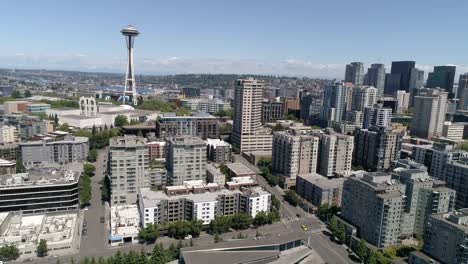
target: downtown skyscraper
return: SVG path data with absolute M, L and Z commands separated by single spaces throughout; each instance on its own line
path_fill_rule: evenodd
M 368 69 L 364 84 L 370 86 L 374 86 L 378 91 L 378 95 L 383 97 L 385 85 L 385 65 L 383 64 L 372 64 L 370 68 L 368 68 Z
M 262 128 L 261 120 L 262 116 L 263 86 L 264 82 L 253 78 L 238 79 L 235 84 L 234 105 L 234 114 L 232 138 L 234 147 L 239 147 L 240 152 L 249 151 L 262 150 L 269 151 L 272 147 L 272 137 L 271 132 L 267 129 Z
M 349 82 L 354 84 L 357 85 L 361 85 L 363 84 L 364 76 L 364 64 L 361 62 L 351 62 L 350 64 L 346 65 L 345 80 L 345 82 Z

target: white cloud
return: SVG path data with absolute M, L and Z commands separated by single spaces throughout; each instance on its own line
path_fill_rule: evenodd
M 279 61 L 268 61 L 249 59 L 221 59 L 211 58 L 189 59 L 175 56 L 169 57 L 162 58 L 149 58 L 135 57 L 135 69 L 137 73 L 148 74 L 168 74 L 191 73 L 222 73 L 245 74 L 257 74 L 299 76 L 326 78 L 335 78 L 340 79 L 344 77 L 345 64 L 324 64 L 298 58 L 289 58 Z M 95 57 L 83 54 L 65 55 L 33 56 L 21 54 L 21 55 L 16 54 L 13 56 L 0 56 L 0 67 L 7 68 L 31 68 L 88 71 L 117 72 L 123 73 L 125 71 L 126 57 Z M 423 70 L 427 73 L 433 70 L 433 65 L 417 65 L 417 67 Z M 461 73 L 468 72 L 468 66 L 464 65 L 457 65 L 457 74 Z M 390 69 L 390 64 L 387 64 L 387 73 Z M 369 67 L 370 63 L 365 66 Z

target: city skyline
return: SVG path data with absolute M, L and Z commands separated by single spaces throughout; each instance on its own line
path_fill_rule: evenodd
M 367 70 L 371 63 L 384 63 L 388 72 L 391 61 L 412 60 L 418 62 L 417 67 L 428 73 L 434 65 L 457 65 L 457 75 L 468 71 L 468 65 L 458 53 L 463 50 L 462 40 L 448 43 L 444 40 L 457 36 L 463 38 L 459 33 L 463 30 L 463 14 L 458 15 L 468 4 L 454 1 L 439 3 L 435 1 L 413 2 L 394 1 L 383 6 L 370 1 L 364 1 L 358 4 L 341 1 L 332 1 L 325 3 L 308 3 L 304 1 L 294 1 L 285 5 L 279 1 L 237 2 L 220 5 L 213 1 L 205 1 L 196 4 L 188 2 L 155 3 L 140 1 L 134 5 L 135 12 L 126 12 L 127 6 L 112 2 L 62 4 L 59 0 L 37 3 L 9 3 L 10 10 L 2 18 L 3 31 L 9 38 L 0 54 L 0 68 L 43 69 L 114 72 L 123 73 L 125 69 L 125 51 L 121 47 L 119 29 L 128 24 L 133 24 L 144 32 L 136 45 L 135 70 L 137 74 L 219 73 L 260 74 L 333 78 L 343 78 L 345 65 L 352 61 L 363 61 Z M 351 19 L 359 31 L 347 26 Z M 440 50 L 443 45 L 450 45 L 449 49 Z M 438 32 L 437 39 L 429 32 Z M 374 12 L 385 8 L 385 12 Z

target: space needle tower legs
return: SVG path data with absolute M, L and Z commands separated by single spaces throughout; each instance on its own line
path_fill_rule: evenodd
M 123 104 L 130 104 L 137 105 L 138 101 L 137 99 L 138 95 L 136 90 L 134 70 L 133 57 L 133 47 L 135 38 L 141 33 L 137 29 L 130 25 L 121 30 L 122 35 L 125 37 L 128 51 L 128 60 L 125 81 L 125 86 L 123 96 Z

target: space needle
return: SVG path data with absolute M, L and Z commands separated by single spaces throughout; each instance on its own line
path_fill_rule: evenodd
M 137 105 L 138 101 L 136 100 L 138 95 L 136 89 L 134 72 L 133 57 L 133 47 L 135 38 L 141 33 L 137 29 L 130 25 L 127 26 L 120 31 L 126 39 L 126 43 L 128 51 L 128 61 L 125 80 L 125 86 L 123 96 L 123 105 L 127 102 L 130 104 Z

